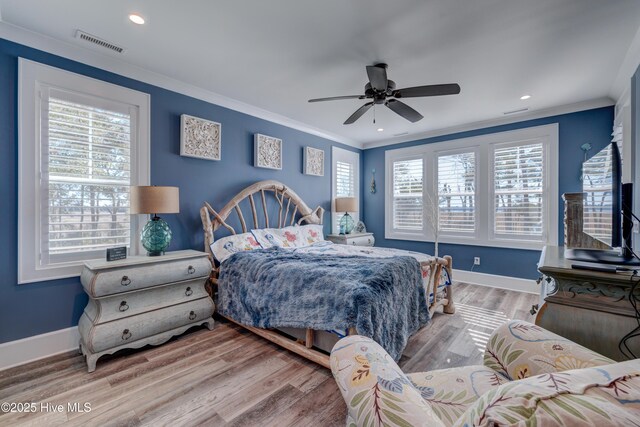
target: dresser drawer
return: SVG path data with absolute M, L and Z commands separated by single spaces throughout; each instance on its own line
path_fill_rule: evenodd
M 93 326 L 85 313 L 81 318 L 79 328 L 84 341 L 90 351 L 94 353 L 123 345 L 186 325 L 207 319 L 212 316 L 214 309 L 213 301 L 207 297 L 196 300 L 156 310 Z M 85 337 L 84 331 L 88 332 Z
M 207 257 L 198 257 L 200 258 L 183 259 L 167 261 L 158 260 L 158 264 L 148 265 L 137 265 L 100 270 L 96 272 L 85 268 L 81 277 L 83 286 L 88 294 L 94 298 L 141 289 L 157 285 L 196 278 L 208 277 L 211 270 L 211 265 Z
M 90 300 L 84 312 L 94 324 L 107 322 L 127 317 L 192 300 L 209 296 L 205 289 L 206 278 L 198 278 L 193 280 L 189 280 L 146 289 L 118 294 Z

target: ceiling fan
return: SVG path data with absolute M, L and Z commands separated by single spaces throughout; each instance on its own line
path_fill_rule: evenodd
M 371 66 L 367 66 L 366 69 L 369 81 L 365 86 L 365 91 L 364 95 L 350 95 L 311 99 L 307 102 L 317 102 L 350 99 L 371 99 L 372 101 L 366 103 L 353 113 L 344 123 L 345 125 L 352 124 L 368 111 L 375 104 L 383 104 L 399 115 L 411 122 L 415 123 L 423 118 L 421 114 L 406 104 L 397 99 L 404 98 L 435 96 L 460 94 L 460 87 L 457 83 L 450 84 L 428 85 L 397 89 L 395 82 L 387 78 L 387 64 L 381 63 Z

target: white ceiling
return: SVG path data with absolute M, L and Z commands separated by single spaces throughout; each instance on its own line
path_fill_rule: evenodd
M 533 111 L 605 97 L 617 100 L 623 88 L 617 81 L 640 25 L 640 0 L 403 0 L 399 1 L 377 0 L 247 0 L 243 1 L 99 0 L 0 0 L 2 21 L 82 48 L 102 52 L 73 37 L 77 28 L 127 48 L 123 55 L 104 51 L 104 55 L 297 121 L 346 141 L 375 144 L 406 131 L 411 135 L 504 117 L 503 112 L 527 107 Z M 378 62 L 389 63 L 388 75 L 399 87 L 456 82 L 463 88 L 459 96 L 410 99 L 404 101 L 426 117 L 414 125 L 381 106 L 376 109 L 377 124 L 373 125 L 373 108 L 352 126 L 341 123 L 364 102 L 355 100 L 308 104 L 309 98 L 362 93 L 366 80 L 365 66 Z M 136 11 L 148 21 L 143 27 L 132 24 L 126 17 Z M 522 94 L 532 94 L 531 100 L 520 101 Z

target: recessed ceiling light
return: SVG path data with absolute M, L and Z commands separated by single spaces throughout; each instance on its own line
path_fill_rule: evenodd
M 145 23 L 145 21 L 143 17 L 137 14 L 131 14 L 130 13 L 129 18 L 132 22 L 136 24 L 141 25 Z
M 531 95 L 526 94 L 520 97 L 521 100 L 526 100 L 532 97 L 531 96 Z
M 377 131 L 380 132 L 384 131 L 384 129 L 382 128 L 378 128 Z

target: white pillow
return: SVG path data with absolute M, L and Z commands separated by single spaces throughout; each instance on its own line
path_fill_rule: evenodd
M 258 249 L 262 249 L 262 245 L 257 241 L 252 233 L 247 232 L 222 238 L 215 241 L 210 246 L 212 252 L 215 258 L 221 263 L 232 255 L 237 252 Z
M 258 242 L 263 248 L 267 248 L 275 246 L 286 248 L 304 247 L 324 240 L 322 225 L 314 225 L 294 226 L 290 226 L 279 229 L 277 228 L 255 229 L 252 232 Z
M 303 242 L 303 246 L 308 246 L 325 240 L 323 233 L 323 226 L 318 224 L 310 224 L 308 225 L 304 225 L 299 227 L 299 234 L 301 238 L 301 242 Z

